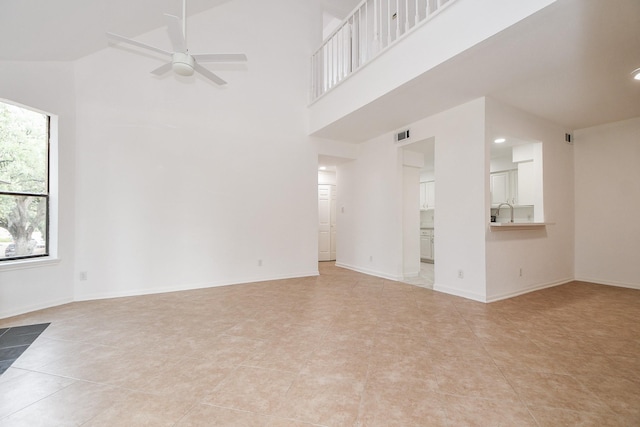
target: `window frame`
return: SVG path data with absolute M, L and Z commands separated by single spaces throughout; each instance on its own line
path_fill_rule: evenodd
M 58 130 L 58 117 L 48 112 L 10 100 L 0 98 L 0 102 L 41 114 L 46 117 L 46 180 L 45 193 L 37 193 L 6 191 L 0 190 L 0 196 L 23 196 L 44 198 L 46 205 L 45 231 L 44 235 L 45 245 L 45 252 L 41 254 L 35 254 L 6 258 L 0 258 L 0 271 L 18 268 L 25 268 L 46 263 L 57 262 L 57 182 L 58 169 L 57 154 Z

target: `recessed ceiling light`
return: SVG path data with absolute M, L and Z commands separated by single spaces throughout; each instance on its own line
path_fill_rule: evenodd
M 498 138 L 494 140 L 494 143 L 498 143 L 498 144 L 506 142 L 506 139 L 504 138 Z
M 632 78 L 635 80 L 640 80 L 640 68 L 639 68 L 635 70 L 631 73 Z
M 321 170 L 323 171 L 327 169 L 326 166 L 321 166 L 320 165 L 319 170 Z

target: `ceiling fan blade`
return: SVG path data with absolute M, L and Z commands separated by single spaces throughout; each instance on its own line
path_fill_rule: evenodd
M 215 74 L 207 69 L 203 67 L 196 62 L 194 65 L 194 69 L 205 77 L 209 79 L 215 83 L 219 85 L 225 85 L 228 83 Z
M 155 47 L 133 40 L 119 35 L 107 32 L 106 34 L 108 38 L 114 41 L 129 44 L 138 47 L 153 51 L 164 55 L 171 56 L 171 53 Z
M 150 72 L 155 75 L 160 76 L 166 73 L 172 69 L 172 62 L 168 62 L 157 68 Z
M 174 51 L 184 53 L 187 51 L 185 36 L 183 32 L 182 24 L 182 20 L 178 17 L 170 14 L 165 14 L 165 21 L 167 25 L 169 35 Z
M 192 55 L 197 61 L 204 62 L 246 62 L 248 57 L 244 54 L 195 54 L 197 55 Z

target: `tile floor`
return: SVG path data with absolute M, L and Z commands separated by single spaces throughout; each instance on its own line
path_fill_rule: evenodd
M 421 262 L 420 272 L 418 277 L 413 278 L 409 278 L 403 282 L 413 285 L 423 287 L 429 289 L 433 289 L 434 283 L 434 263 L 429 263 Z
M 410 426 L 639 426 L 640 420 L 640 291 L 576 282 L 487 305 L 439 293 L 424 288 L 363 275 L 322 262 L 320 276 L 138 297 L 75 303 L 0 321 L 0 328 L 47 322 L 52 323 L 0 378 L 0 426 Z

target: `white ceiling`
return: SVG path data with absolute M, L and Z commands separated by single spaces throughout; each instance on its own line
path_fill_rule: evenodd
M 320 136 L 353 141 L 360 141 L 397 129 L 422 118 L 481 96 L 490 96 L 572 129 L 583 128 L 628 118 L 640 116 L 640 84 L 629 79 L 629 73 L 640 66 L 640 0 L 559 0 L 546 9 L 445 63 L 341 120 L 321 132 Z M 109 31 L 132 37 L 163 26 L 163 13 L 181 14 L 181 0 L 0 0 L 0 60 L 71 61 L 108 46 L 104 32 Z M 343 17 L 358 4 L 360 0 L 321 0 L 326 12 Z M 195 14 L 232 0 L 188 0 L 188 14 Z
M 163 14 L 168 13 L 178 16 L 182 15 L 182 0 L 0 0 L 0 60 L 37 61 L 72 61 L 107 47 L 105 32 L 109 31 L 129 37 L 134 37 L 165 25 Z M 340 18 L 345 17 L 361 0 L 321 0 L 322 5 L 326 11 Z M 187 16 L 193 15 L 233 0 L 187 0 Z

